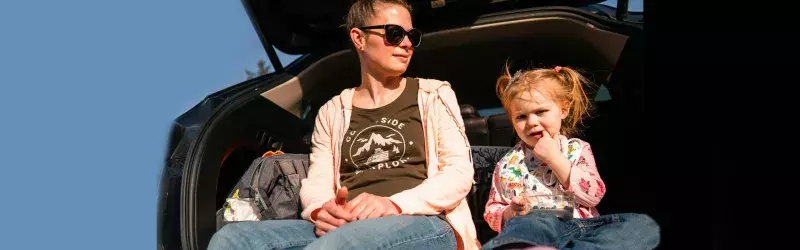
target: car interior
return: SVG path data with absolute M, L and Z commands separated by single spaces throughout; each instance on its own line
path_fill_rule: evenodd
M 578 136 L 591 144 L 601 174 L 610 190 L 598 207 L 601 214 L 645 210 L 644 205 L 629 204 L 626 199 L 647 191 L 635 190 L 637 179 L 625 172 L 635 166 L 624 159 L 631 140 L 635 140 L 642 107 L 642 45 L 630 41 L 637 38 L 598 29 L 591 24 L 563 18 L 545 17 L 494 22 L 426 34 L 417 50 L 405 75 L 412 77 L 429 78 L 448 81 L 457 95 L 468 138 L 473 148 L 473 158 L 483 158 L 475 161 L 475 184 L 468 198 L 481 243 L 496 235 L 483 220 L 484 205 L 487 199 L 494 164 L 506 149 L 514 145 L 518 140 L 494 90 L 497 77 L 502 73 L 503 66 L 508 63 L 512 70 L 534 67 L 570 66 L 580 70 L 596 85 L 589 94 L 597 99 L 592 117 L 584 121 L 584 133 Z M 210 169 L 198 183 L 217 184 L 197 188 L 200 209 L 195 213 L 198 240 L 207 243 L 215 229 L 214 212 L 223 206 L 226 197 L 253 160 L 269 150 L 280 150 L 287 153 L 306 154 L 310 152 L 310 136 L 317 110 L 326 102 L 345 88 L 356 87 L 360 81 L 357 56 L 349 50 L 342 50 L 316 61 L 284 82 L 250 99 L 216 122 L 220 124 L 208 133 L 214 133 L 205 143 L 207 154 L 203 160 L 220 163 L 218 169 Z

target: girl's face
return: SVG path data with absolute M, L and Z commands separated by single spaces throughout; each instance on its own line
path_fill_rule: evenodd
M 546 131 L 552 136 L 557 135 L 560 131 L 562 120 L 566 117 L 567 113 L 566 104 L 559 105 L 557 102 L 546 96 L 534 89 L 530 91 L 523 92 L 518 96 L 510 101 L 509 112 L 516 133 L 520 138 L 529 148 L 533 148 L 543 135 L 542 131 Z
M 362 30 L 355 27 L 351 32 L 351 37 L 355 44 L 356 48 L 362 56 L 362 63 L 371 71 L 381 75 L 390 77 L 402 75 L 406 70 L 409 64 L 414 51 L 414 48 L 408 36 L 404 37 L 401 43 L 395 46 L 388 43 L 385 38 L 385 30 L 381 29 L 372 29 Z M 369 26 L 389 24 L 395 24 L 400 26 L 407 31 L 411 30 L 413 27 L 410 14 L 404 7 L 392 4 L 384 4 L 376 6 L 375 15 L 365 26 Z

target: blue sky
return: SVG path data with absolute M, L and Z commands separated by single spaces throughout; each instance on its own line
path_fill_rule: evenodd
M 0 211 L 4 216 L 1 238 L 5 249 L 37 249 L 72 246 L 82 249 L 153 249 L 155 245 L 157 187 L 161 169 L 169 126 L 172 120 L 213 92 L 246 79 L 244 68 L 255 70 L 257 60 L 266 56 L 240 1 L 90 1 L 1 1 L 0 6 L 0 134 L 0 164 L 5 172 L 0 175 L 0 191 L 6 199 Z
M 6 200 L 0 210 L 4 217 L 0 238 L 5 249 L 34 249 L 74 247 L 81 249 L 151 249 L 155 247 L 157 189 L 170 122 L 211 93 L 246 79 L 244 68 L 254 69 L 259 58 L 268 59 L 239 0 L 217 1 L 200 0 L 140 1 L 81 0 L 77 1 L 0 1 L 0 164 L 4 172 L 0 176 L 0 192 Z M 287 63 L 294 57 L 281 54 L 281 59 Z M 631 9 L 642 7 L 631 3 Z

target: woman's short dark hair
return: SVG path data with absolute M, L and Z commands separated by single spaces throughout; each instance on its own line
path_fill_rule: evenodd
M 412 10 L 411 6 L 404 0 L 356 0 L 349 10 L 349 11 L 346 17 L 345 27 L 346 27 L 348 33 L 352 28 L 356 28 L 365 26 L 367 21 L 374 17 L 375 13 L 375 7 L 378 5 L 382 5 L 393 4 L 401 6 L 407 9 L 410 13 Z

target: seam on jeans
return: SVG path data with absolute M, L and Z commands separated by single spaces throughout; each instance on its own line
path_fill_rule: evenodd
M 490 240 L 485 246 L 485 248 L 492 248 L 490 249 L 499 248 L 505 246 L 509 244 L 516 244 L 520 243 L 527 244 L 535 246 L 545 246 L 545 244 L 540 244 L 530 240 L 514 237 L 507 237 L 497 240 Z
M 284 249 L 289 247 L 293 247 L 306 246 L 311 244 L 314 240 L 305 240 L 303 241 L 295 241 L 289 242 L 286 244 L 273 244 L 260 248 L 263 249 Z
M 571 227 L 570 230 L 567 231 L 561 235 L 562 237 L 576 232 L 577 231 L 582 231 L 580 230 L 584 227 L 583 226 L 580 222 L 576 221 L 571 221 L 571 224 L 575 225 Z
M 444 230 L 440 233 L 432 236 L 426 237 L 412 237 L 406 240 L 402 240 L 397 242 L 393 244 L 388 245 L 388 248 L 394 248 L 398 246 L 412 242 L 418 241 L 422 241 L 439 238 L 448 236 L 448 233 L 453 233 L 453 241 L 456 245 L 457 247 L 457 242 L 455 242 L 455 233 L 453 228 L 448 225 L 446 225 Z M 441 219 L 437 217 L 435 217 L 436 219 L 441 221 Z
M 596 218 L 591 219 L 593 220 L 584 220 L 583 224 L 584 223 L 586 227 L 594 227 L 599 225 L 608 224 L 609 218 L 604 218 L 599 220 Z M 612 223 L 615 220 L 611 219 Z
M 570 230 L 563 233 L 555 243 L 558 249 L 562 249 L 566 247 L 575 237 L 576 236 L 569 237 L 569 235 L 578 234 L 579 238 L 580 237 L 584 235 L 586 231 L 584 226 L 581 222 L 573 220 L 573 221 L 569 222 L 575 225 Z

